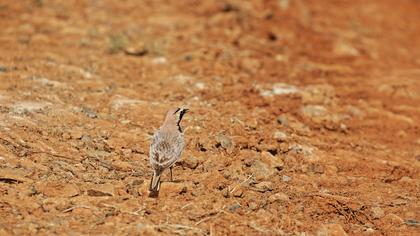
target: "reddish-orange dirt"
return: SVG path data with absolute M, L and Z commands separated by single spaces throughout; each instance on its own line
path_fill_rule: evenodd
M 330 1 L 301 0 L 249 1 L 141 0 L 59 0 L 2 0 L 0 7 L 0 235 L 175 235 L 420 235 L 420 195 L 420 2 L 416 0 Z M 182 123 L 186 138 L 186 146 L 182 159 L 174 168 L 174 182 L 169 182 L 169 171 L 164 173 L 159 199 L 149 198 L 147 192 L 151 174 L 148 157 L 151 134 L 161 125 L 167 108 L 186 105 L 193 111 L 186 115 Z

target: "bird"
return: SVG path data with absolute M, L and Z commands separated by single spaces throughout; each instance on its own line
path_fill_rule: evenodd
M 160 127 L 154 134 L 151 141 L 149 154 L 150 164 L 153 170 L 153 174 L 150 183 L 149 192 L 149 197 L 158 198 L 160 187 L 160 179 L 164 170 L 168 168 L 170 169 L 170 178 L 173 182 L 172 171 L 172 167 L 181 157 L 185 144 L 183 131 L 180 124 L 184 116 L 189 110 L 189 109 L 182 107 L 178 107 L 169 109 L 163 123 Z

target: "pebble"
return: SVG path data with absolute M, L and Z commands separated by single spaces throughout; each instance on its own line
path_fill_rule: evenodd
M 138 45 L 128 47 L 124 50 L 125 54 L 133 56 L 143 56 L 147 54 L 148 52 L 147 48 L 145 47 L 144 43 L 143 43 L 136 44 Z
M 192 156 L 187 156 L 187 157 L 181 160 L 180 163 L 181 165 L 190 169 L 196 169 L 199 164 L 199 163 L 198 159 Z
M 410 226 L 419 226 L 420 224 L 420 222 L 412 219 L 408 219 L 410 220 L 406 220 L 405 223 L 406 224 Z
M 218 145 L 219 145 L 223 148 L 225 149 L 229 149 L 233 148 L 233 142 L 231 138 L 227 136 L 222 134 L 218 134 L 216 137 L 216 141 Z
M 289 123 L 289 122 L 286 116 L 280 115 L 282 116 L 277 117 L 277 123 L 281 125 L 287 126 Z
M 302 111 L 303 115 L 310 117 L 316 117 L 325 116 L 327 113 L 327 109 L 324 107 L 320 105 L 308 105 L 301 108 L 301 113 Z
M 160 64 L 165 64 L 167 63 L 167 59 L 164 57 L 157 57 L 153 59 L 152 62 L 153 64 L 162 65 Z
M 243 58 L 241 62 L 240 61 L 240 66 L 245 72 L 252 73 L 252 74 L 257 72 L 260 68 L 261 67 L 261 63 L 258 59 L 250 58 Z
M 46 183 L 42 183 L 36 184 L 36 191 L 41 193 L 49 197 L 73 197 L 79 195 L 79 191 L 76 185 L 72 184 L 66 184 L 58 182 L 48 182 Z
M 360 54 L 359 50 L 354 47 L 350 44 L 346 42 L 337 42 L 334 46 L 333 53 L 337 55 L 337 56 L 352 57 L 358 56 Z
M 251 169 L 257 180 L 267 179 L 275 173 L 275 170 L 272 168 L 267 164 L 259 160 L 255 160 L 252 164 Z
M 384 212 L 382 208 L 378 207 L 372 207 L 371 212 L 372 210 L 372 215 L 373 219 L 379 219 L 383 217 L 384 216 Z
M 84 114 L 88 117 L 93 119 L 98 117 L 98 116 L 97 112 L 96 112 L 90 108 L 86 107 L 82 107 L 82 110 L 81 110 L 83 114 Z
M 8 70 L 6 67 L 0 64 L 0 72 L 7 72 Z
M 320 236 L 347 236 L 347 234 L 344 230 L 340 224 L 325 224 L 321 226 L 321 227 L 318 231 L 317 235 Z
M 249 209 L 253 211 L 258 209 L 258 205 L 254 202 L 250 202 L 252 203 L 249 203 Z
M 261 182 L 255 185 L 257 191 L 261 192 L 265 192 L 270 191 L 274 189 L 274 184 L 272 182 L 266 181 L 262 181 L 264 182 Z
M 240 204 L 236 203 L 234 204 L 229 207 L 229 211 L 232 212 L 233 212 L 240 208 L 242 206 Z
M 276 131 L 274 134 L 274 138 L 278 141 L 283 142 L 287 140 L 287 137 L 286 133 L 285 133 L 281 131 Z
M 271 195 L 268 199 L 268 200 L 270 203 L 279 202 L 277 201 L 281 202 L 285 202 L 289 201 L 289 196 L 284 193 L 278 193 Z
M 241 188 L 236 189 L 233 193 L 233 196 L 239 198 L 245 197 L 244 196 L 244 190 Z
M 399 226 L 403 225 L 404 223 L 403 219 L 400 217 L 392 213 L 390 213 L 381 219 L 385 222 L 386 225 Z
M 286 175 L 283 175 L 282 178 L 283 183 L 284 182 L 288 182 L 292 180 L 292 178 Z
M 98 197 L 107 196 L 114 196 L 115 194 L 115 189 L 113 185 L 111 184 L 98 184 L 87 190 L 87 195 L 90 196 Z
M 15 104 L 11 107 L 11 112 L 15 114 L 22 115 L 32 113 L 39 113 L 43 111 L 47 106 L 47 104 L 38 102 L 26 101 L 22 102 L 19 102 Z

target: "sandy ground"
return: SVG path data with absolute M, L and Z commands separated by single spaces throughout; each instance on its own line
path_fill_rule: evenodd
M 135 0 L 114 1 L 108 0 L 30 0 L 10 1 L 2 0 L 0 7 L 0 235 L 154 235 L 369 235 L 419 235 L 420 207 L 420 125 L 420 2 L 416 0 L 335 1 L 295 0 L 259 1 Z M 192 111 L 183 121 L 187 143 L 183 158 L 174 169 L 175 182 L 168 182 L 168 172 L 164 176 L 159 199 L 147 198 L 147 190 L 151 173 L 148 161 L 149 136 L 160 126 L 168 107 L 188 105 Z

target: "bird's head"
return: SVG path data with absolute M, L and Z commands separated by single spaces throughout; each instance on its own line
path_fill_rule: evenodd
M 182 131 L 182 130 L 180 126 L 180 122 L 181 122 L 183 117 L 189 110 L 189 109 L 182 107 L 179 107 L 175 108 L 171 108 L 167 113 L 165 120 L 165 124 L 168 125 L 172 126 L 176 126 L 181 133 Z

